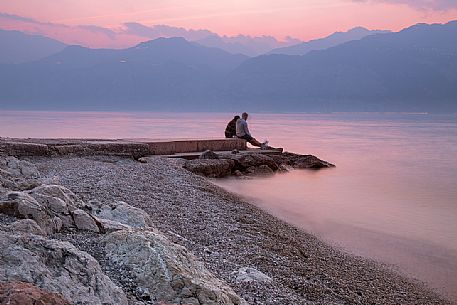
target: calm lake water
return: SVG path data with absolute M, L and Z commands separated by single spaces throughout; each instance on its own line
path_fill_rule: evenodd
M 227 179 L 214 182 L 227 189 L 242 195 L 261 208 L 352 253 L 395 265 L 399 271 L 420 279 L 444 293 L 457 299 L 457 115 L 399 114 L 252 114 L 249 121 L 251 130 L 259 140 L 268 139 L 272 146 L 284 147 L 288 151 L 313 154 L 337 165 L 334 169 L 315 171 L 298 170 L 270 177 L 245 180 Z M 232 114 L 170 113 L 111 113 L 89 112 L 73 113 L 51 112 L 0 112 L 0 137 L 42 137 L 121 138 L 143 137 L 158 138 L 211 138 L 222 137 L 226 122 L 231 119 Z

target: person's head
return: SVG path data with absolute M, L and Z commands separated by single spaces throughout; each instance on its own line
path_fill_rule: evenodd
M 242 118 L 245 120 L 247 120 L 248 116 L 248 113 L 247 112 L 243 112 L 242 114 Z
M 239 117 L 241 116 L 237 115 L 233 117 L 235 118 L 232 120 L 236 121 L 241 118 Z

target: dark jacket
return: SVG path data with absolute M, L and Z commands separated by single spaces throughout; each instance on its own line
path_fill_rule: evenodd
M 237 119 L 232 119 L 227 125 L 227 126 L 225 130 L 225 137 L 228 138 L 233 138 L 236 134 L 236 123 Z

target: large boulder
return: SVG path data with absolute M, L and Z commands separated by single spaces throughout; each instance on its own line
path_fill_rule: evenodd
M 71 190 L 59 185 L 41 185 L 27 192 L 31 196 L 46 209 L 47 213 L 52 217 L 56 217 L 60 219 L 64 228 L 69 229 L 79 228 L 75 223 L 75 218 L 73 214 L 75 211 L 87 207 Z M 77 216 L 81 216 L 85 219 L 90 216 L 85 213 L 79 212 Z
M 25 192 L 16 192 L 12 191 L 14 192 L 9 192 L 2 196 L 0 196 L 0 213 L 12 216 L 19 218 L 32 219 L 47 233 L 52 233 L 56 230 L 56 225 L 52 218 L 48 213 L 45 207 L 38 203 L 35 199 Z
M 90 231 L 98 233 L 100 230 L 94 218 L 84 211 L 80 209 L 78 209 L 74 211 L 73 210 L 72 214 L 75 225 L 79 230 Z
M 40 288 L 29 283 L 13 281 L 14 282 L 0 282 L 0 305 L 71 305 L 71 303 L 64 299 L 61 295 L 54 293 L 48 292 Z
M 38 170 L 35 165 L 27 161 L 21 160 L 11 156 L 7 156 L 9 157 L 0 158 L 0 168 L 8 172 L 12 176 L 18 177 L 22 176 L 28 178 L 39 178 L 40 174 Z
M 47 206 L 51 209 L 57 209 L 56 213 L 57 212 L 68 212 L 74 210 L 83 206 L 84 204 L 72 191 L 60 185 L 41 185 L 29 191 L 29 194 L 33 197 L 39 202 Z
M 130 277 L 139 292 L 154 302 L 167 302 L 181 304 L 205 304 L 209 305 L 224 304 L 245 304 L 244 300 L 240 299 L 231 289 L 216 278 L 183 247 L 172 243 L 162 235 L 155 232 L 130 230 L 128 231 L 117 231 L 106 236 L 104 240 L 106 256 L 109 261 L 117 267 L 120 272 Z
M 249 168 L 254 167 L 259 167 L 265 165 L 269 167 L 273 172 L 279 169 L 278 164 L 269 156 L 263 154 L 257 153 L 249 153 L 245 154 L 227 154 L 223 156 L 235 161 L 235 167 L 239 170 L 244 171 Z
M 226 159 L 197 159 L 193 160 L 189 160 L 185 162 L 183 167 L 193 173 L 204 176 L 214 178 L 220 178 L 225 177 L 231 175 L 233 169 L 235 164 L 234 160 Z
M 251 167 L 247 168 L 245 172 L 249 175 L 260 176 L 264 176 L 273 175 L 274 173 L 274 172 L 269 166 L 265 165 L 261 165 L 257 167 Z
M 312 155 L 303 155 L 286 152 L 281 154 L 271 156 L 278 164 L 290 166 L 294 168 L 303 169 L 317 169 L 334 167 L 336 166 L 326 161 L 320 159 Z
M 62 295 L 65 299 L 70 300 L 75 304 L 88 305 L 113 304 L 127 305 L 127 299 L 123 291 L 112 282 L 102 271 L 97 261 L 91 256 L 85 252 L 80 251 L 69 243 L 48 239 L 41 236 L 29 234 L 13 234 L 0 231 L 0 282 L 13 281 L 19 281 L 31 283 L 47 291 Z
M 7 230 L 14 233 L 18 233 L 18 232 L 34 234 L 39 235 L 46 235 L 46 233 L 34 220 L 30 219 L 19 219 L 6 227 Z
M 100 232 L 99 224 L 95 218 L 79 207 L 85 207 L 85 204 L 81 201 L 69 190 L 64 187 L 56 185 L 43 185 L 26 192 L 18 192 L 12 191 L 0 196 L 0 213 L 16 217 L 22 219 L 33 219 L 41 228 L 45 234 L 58 232 L 63 228 L 85 230 L 95 232 Z
M 124 202 L 120 201 L 112 203 L 108 205 L 103 205 L 95 201 L 90 202 L 92 209 L 92 214 L 100 220 L 108 225 L 113 225 L 116 223 L 133 228 L 142 228 L 153 227 L 152 221 L 147 213 L 141 209 L 132 206 Z M 101 219 L 112 221 L 110 222 L 106 222 Z
M 38 180 L 40 178 L 40 174 L 36 166 L 28 161 L 20 160 L 16 158 L 11 156 L 5 157 L 0 157 L 0 193 L 5 192 L 9 190 L 26 190 L 35 187 L 40 184 Z

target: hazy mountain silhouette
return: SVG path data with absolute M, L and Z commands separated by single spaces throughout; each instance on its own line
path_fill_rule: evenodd
M 165 25 L 160 25 L 148 26 L 138 23 L 130 22 L 132 23 L 125 23 L 126 33 L 154 39 L 161 37 L 182 37 L 189 41 L 196 42 L 204 46 L 219 48 L 234 54 L 244 54 L 248 56 L 256 56 L 267 52 L 276 48 L 297 44 L 300 40 L 288 37 L 285 41 L 279 41 L 275 38 L 271 36 L 256 36 L 256 37 L 245 35 L 230 36 L 222 35 L 206 30 L 197 30 L 187 29 Z
M 457 38 L 457 20 L 446 24 L 419 24 L 395 33 L 388 33 L 369 36 L 321 51 L 313 51 L 304 56 L 272 55 L 256 57 L 245 62 L 227 77 L 226 93 L 228 99 L 239 101 L 248 101 L 252 105 L 262 105 L 265 109 L 326 110 L 351 111 L 357 110 L 402 111 L 457 111 Z
M 40 67 L 47 65 L 50 67 L 57 64 L 62 68 L 83 68 L 92 67 L 96 65 L 127 63 L 148 65 L 153 66 L 172 62 L 214 71 L 229 71 L 236 67 L 248 57 L 240 54 L 235 55 L 216 48 L 205 47 L 195 43 L 188 42 L 183 38 L 176 37 L 174 38 L 161 38 L 141 43 L 133 47 L 119 50 L 115 49 L 92 49 L 79 46 L 70 46 L 66 48 L 61 52 L 43 59 L 37 63 Z
M 303 56 L 281 55 L 267 55 L 251 58 L 189 42 L 182 38 L 156 39 L 124 50 L 94 49 L 71 46 L 56 54 L 35 62 L 13 65 L 0 65 L 0 108 L 137 110 L 216 111 L 244 109 L 258 111 L 457 111 L 457 20 L 444 25 L 418 24 L 397 33 L 388 33 L 372 35 L 323 50 L 310 52 Z
M 63 43 L 43 36 L 35 35 L 31 35 L 17 31 L 1 30 L 0 28 L 0 64 L 12 64 L 28 62 L 37 60 L 58 52 L 62 50 L 67 46 Z
M 314 50 L 323 50 L 332 47 L 354 40 L 358 40 L 367 36 L 377 34 L 386 33 L 390 31 L 373 30 L 369 30 L 365 28 L 361 27 L 357 27 L 345 32 L 336 32 L 324 38 L 313 40 L 306 42 L 301 43 L 286 47 L 278 48 L 272 50 L 267 53 L 270 54 L 298 55 L 304 55 Z
M 287 46 L 295 44 L 300 40 L 288 38 L 284 41 L 279 41 L 271 36 L 265 36 L 253 37 L 244 35 L 232 36 L 220 36 L 215 34 L 196 41 L 200 44 L 207 46 L 220 48 L 234 54 L 244 54 L 250 56 L 258 56 L 280 46 Z
M 16 65 L 4 65 L 0 67 L 0 99 L 6 107 L 39 108 L 43 106 L 47 108 L 104 108 L 128 109 L 137 107 L 155 109 L 173 108 L 177 110 L 186 108 L 181 103 L 206 103 L 220 77 L 236 67 L 248 57 L 241 55 L 234 55 L 219 49 L 204 47 L 195 43 L 188 42 L 182 38 L 160 38 L 155 40 L 142 43 L 134 47 L 122 50 L 102 49 L 91 49 L 78 46 L 70 46 L 59 53 L 32 63 Z M 190 104 L 186 109 L 191 109 Z

